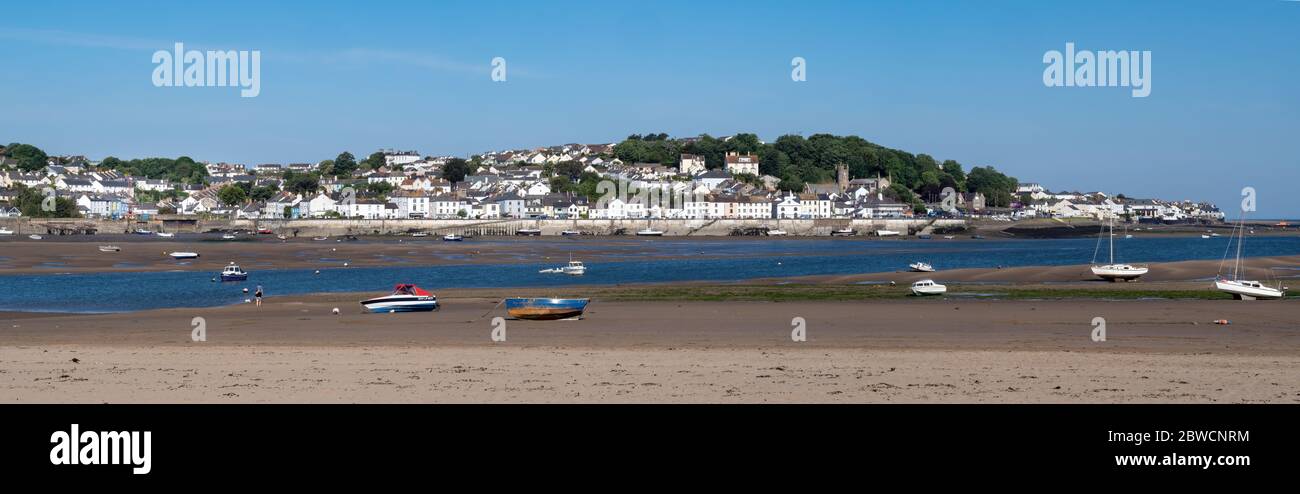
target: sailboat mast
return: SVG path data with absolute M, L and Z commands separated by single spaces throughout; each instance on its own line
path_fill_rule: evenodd
M 1238 229 L 1240 232 L 1237 248 L 1236 261 L 1234 267 L 1234 280 L 1239 280 L 1240 278 L 1239 271 L 1240 273 L 1241 261 L 1242 245 L 1244 242 L 1244 211 L 1239 221 Z
M 1113 212 L 1109 222 L 1109 258 L 1110 256 L 1109 264 L 1114 264 L 1114 244 L 1113 221 Z

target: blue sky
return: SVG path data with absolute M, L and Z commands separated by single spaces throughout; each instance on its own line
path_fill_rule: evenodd
M 855 134 L 884 145 L 976 165 L 989 165 L 1053 189 L 1099 190 L 1172 199 L 1204 199 L 1235 208 L 1241 186 L 1259 190 L 1259 217 L 1300 217 L 1300 203 L 1291 193 L 1300 178 L 1300 108 L 1295 87 L 1300 75 L 1300 2 L 1278 0 L 1130 2 L 1077 1 L 695 2 L 325 2 L 14 2 L 0 19 L 0 141 L 33 143 L 53 154 L 131 157 L 190 155 L 196 159 L 248 163 L 318 161 L 348 149 L 359 156 L 380 148 L 416 149 L 425 154 L 455 154 L 573 142 L 612 142 L 632 133 L 663 132 L 678 136 L 754 132 L 769 140 L 786 133 Z M 234 88 L 157 88 L 151 82 L 153 51 L 170 49 L 176 41 L 198 49 L 261 50 L 261 95 L 242 99 Z M 1153 89 L 1148 98 L 1131 98 L 1127 88 L 1047 88 L 1042 83 L 1044 51 L 1064 49 L 1066 41 L 1088 50 L 1151 50 Z M 499 55 L 507 60 L 508 82 L 492 83 L 490 61 Z M 790 59 L 807 59 L 807 82 L 790 81 Z

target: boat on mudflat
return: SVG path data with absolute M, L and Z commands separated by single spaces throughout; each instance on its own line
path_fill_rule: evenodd
M 368 311 L 375 313 L 404 312 L 431 311 L 438 310 L 439 308 L 436 296 L 412 284 L 397 284 L 390 295 L 383 296 L 361 301 L 360 304 Z
M 533 320 L 547 320 L 580 319 L 590 299 L 526 298 L 509 298 L 504 301 L 509 316 L 514 319 Z

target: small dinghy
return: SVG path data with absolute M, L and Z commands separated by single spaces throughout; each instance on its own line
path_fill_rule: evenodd
M 504 301 L 510 318 L 526 320 L 547 320 L 580 319 L 590 299 L 527 298 L 509 298 Z
M 368 311 L 374 313 L 407 312 L 421 312 L 438 310 L 439 306 L 435 295 L 424 290 L 413 284 L 397 284 L 390 295 L 364 300 L 359 303 Z
M 443 236 L 442 240 L 450 242 L 453 241 L 460 242 L 458 241 L 463 241 L 464 237 L 460 235 L 454 234 L 449 234 Z
M 158 232 L 156 235 L 161 238 L 172 238 L 176 235 L 173 233 Z
M 33 240 L 41 240 L 44 238 L 40 235 L 32 234 L 33 235 L 29 235 L 28 239 L 29 238 Z
M 190 252 L 173 252 L 168 255 L 175 259 L 195 259 L 200 257 L 198 253 Z
M 515 235 L 522 236 L 540 236 L 543 232 L 539 229 L 520 229 L 515 231 Z
M 650 228 L 646 228 L 638 231 L 636 233 L 637 236 L 663 236 L 664 232 Z
M 149 235 L 154 233 L 153 231 L 143 228 L 139 228 L 134 231 L 135 234 L 142 235 Z
M 100 245 L 98 247 L 99 251 L 104 252 L 118 252 L 121 250 L 120 247 L 113 245 Z
M 582 235 L 582 231 L 570 230 L 565 230 L 561 232 L 562 237 L 563 236 L 578 236 Z
M 849 228 L 844 228 L 842 229 L 833 230 L 830 235 L 834 237 L 835 236 L 853 236 L 857 233 L 855 229 Z
M 220 274 L 220 278 L 222 282 L 241 281 L 246 281 L 248 277 L 248 273 L 244 271 L 237 265 L 231 263 L 230 265 L 226 266 Z
M 777 229 L 773 229 L 775 230 L 771 230 L 767 231 L 766 235 L 769 236 L 786 236 L 787 232 L 783 230 Z
M 911 290 L 913 294 L 917 296 L 940 295 L 946 293 L 946 286 L 936 283 L 932 280 L 927 279 L 914 282 L 911 286 Z

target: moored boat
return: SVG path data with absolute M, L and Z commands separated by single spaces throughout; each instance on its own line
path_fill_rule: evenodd
M 909 268 L 913 271 L 918 272 L 934 272 L 935 270 L 930 264 L 920 261 L 909 264 Z
M 442 241 L 463 241 L 464 237 L 460 235 L 454 234 L 447 234 L 442 237 Z
M 134 231 L 135 234 L 144 235 L 149 235 L 155 233 L 152 231 L 144 228 L 140 228 L 135 230 Z
M 230 265 L 226 266 L 220 274 L 220 278 L 222 282 L 239 281 L 247 281 L 248 273 L 244 271 L 237 265 L 231 263 Z
M 4 228 L 0 228 L 0 235 L 13 235 L 14 231 Z
M 173 252 L 168 255 L 175 259 L 194 259 L 200 257 L 198 253 L 190 252 Z
M 578 236 L 582 235 L 582 231 L 570 230 L 565 230 L 561 232 L 562 237 L 563 236 Z
M 1148 273 L 1149 269 L 1146 265 L 1135 265 L 1115 262 L 1113 219 L 1106 224 L 1102 226 L 1099 234 L 1097 246 L 1094 252 L 1093 264 L 1090 269 L 1094 275 L 1108 281 L 1132 281 Z M 1109 235 L 1105 235 L 1109 242 L 1109 264 L 1101 265 L 1097 264 L 1097 258 L 1100 248 L 1101 236 L 1109 230 Z
M 157 236 L 163 238 L 171 238 L 175 237 L 175 234 L 173 233 L 157 232 L 159 233 L 156 233 Z
M 121 250 L 120 247 L 113 245 L 98 245 L 98 250 L 102 252 L 118 252 Z
M 41 240 L 44 238 L 40 235 L 34 234 L 30 235 L 27 237 L 33 240 Z
M 787 232 L 783 230 L 778 229 L 774 229 L 772 230 L 768 230 L 766 234 L 768 236 L 786 236 Z
M 663 236 L 665 232 L 648 227 L 638 231 L 636 233 L 637 236 Z
M 849 228 L 845 228 L 841 229 L 834 230 L 829 234 L 832 236 L 852 236 L 856 235 L 856 230 Z
M 359 303 L 368 311 L 375 313 L 404 312 L 418 312 L 439 310 L 437 297 L 413 284 L 397 284 L 390 295 L 364 300 Z
M 542 232 L 540 229 L 520 229 L 515 231 L 515 235 L 522 236 L 540 236 Z
M 911 290 L 913 294 L 918 296 L 939 295 L 946 293 L 946 286 L 935 282 L 932 280 L 927 279 L 914 282 L 911 286 Z
M 223 234 L 221 238 L 224 240 L 233 240 L 237 238 L 234 234 L 232 234 L 226 233 L 228 234 Z
M 890 230 L 881 229 L 883 230 L 875 230 L 876 235 L 880 237 L 893 236 L 900 236 L 902 232 Z
M 418 238 L 427 237 L 429 234 L 425 232 L 417 232 L 410 235 L 413 236 L 411 237 Z
M 590 299 L 529 298 L 509 298 L 504 301 L 509 316 L 515 319 L 538 320 L 580 319 Z
M 1246 268 L 1243 263 L 1242 254 L 1245 234 L 1244 213 L 1230 238 L 1229 251 L 1231 253 L 1231 242 L 1236 241 L 1236 252 L 1230 278 L 1225 272 L 1224 265 L 1227 259 L 1227 251 L 1215 281 L 1215 288 L 1231 295 L 1238 300 L 1277 300 L 1285 297 L 1287 288 L 1278 281 L 1275 286 L 1269 286 L 1259 281 L 1240 279 Z

